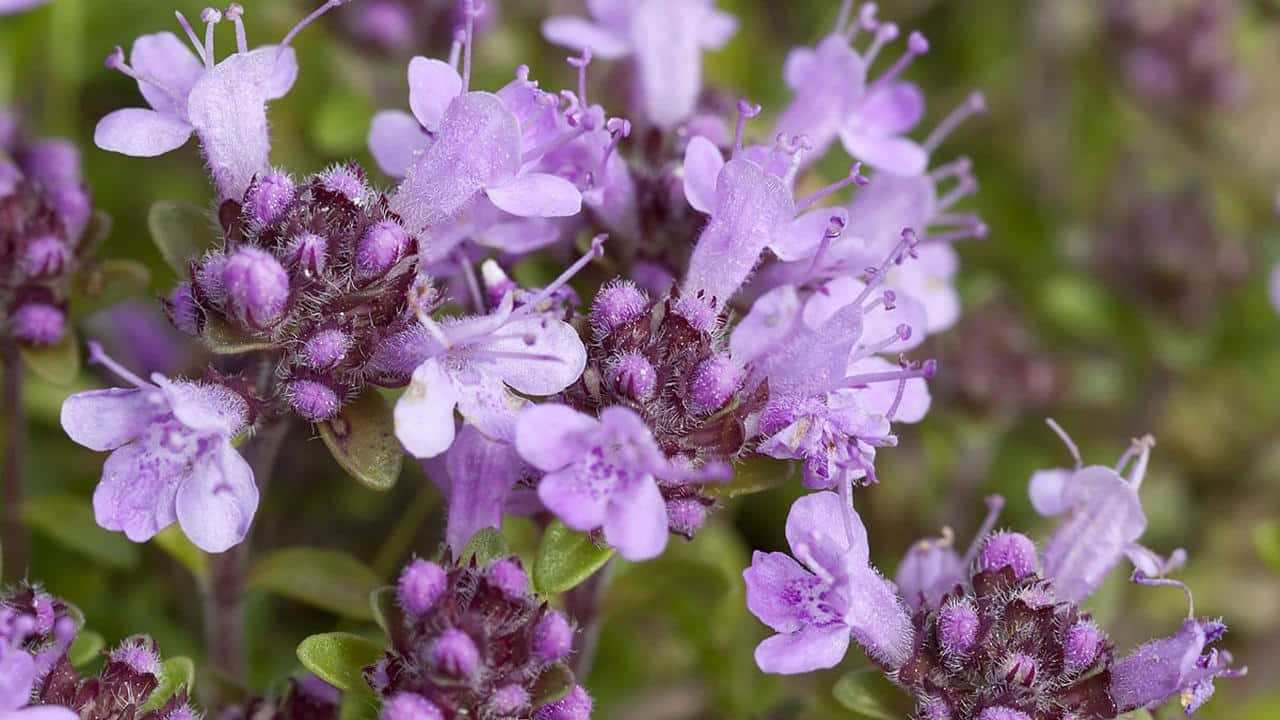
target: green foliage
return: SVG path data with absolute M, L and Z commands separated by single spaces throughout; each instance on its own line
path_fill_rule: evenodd
M 568 666 L 562 663 L 557 663 L 546 670 L 539 678 L 533 690 L 531 705 L 537 707 L 557 701 L 567 696 L 576 683 L 575 675 Z
M 220 242 L 218 231 L 208 210 L 192 203 L 161 200 L 152 205 L 148 214 L 147 222 L 154 244 L 170 268 L 182 279 L 188 276 L 190 262 L 199 259 L 207 252 L 216 248 Z
M 58 385 L 66 385 L 72 382 L 80 372 L 81 362 L 79 338 L 74 329 L 69 326 L 58 343 L 48 346 L 20 346 L 20 353 L 26 367 L 36 375 L 48 382 Z
M 296 547 L 272 551 L 262 556 L 248 573 L 247 580 L 249 587 L 271 592 L 351 619 L 373 621 L 375 616 L 369 605 L 369 597 L 380 584 L 380 580 L 374 572 L 354 557 L 344 552 L 305 547 Z
M 901 716 L 887 706 L 881 698 L 885 691 L 884 685 L 889 685 L 878 670 L 871 668 L 848 672 L 841 676 L 832 688 L 832 695 L 841 706 L 855 715 L 873 720 L 896 720 Z
M 565 592 L 579 585 L 604 566 L 614 554 L 614 549 L 600 547 L 590 536 L 570 529 L 559 521 L 554 521 L 547 528 L 543 536 L 533 570 L 533 583 L 537 592 L 549 595 Z
M 78 668 L 83 667 L 98 658 L 105 645 L 105 641 L 102 635 L 96 632 L 82 629 L 67 652 L 68 658 L 72 665 Z
M 510 553 L 506 540 L 498 530 L 491 528 L 483 528 L 471 537 L 464 548 L 459 561 L 463 564 L 469 563 L 473 558 L 479 566 L 485 566 L 497 559 Z
M 1254 545 L 1259 556 L 1273 572 L 1280 573 L 1280 521 L 1270 520 L 1258 524 L 1254 527 L 1253 534 Z
M 58 543 L 108 567 L 122 569 L 134 567 L 138 564 L 140 556 L 137 546 L 128 541 L 123 535 L 106 531 L 97 525 L 90 505 L 80 498 L 68 495 L 43 495 L 28 499 L 23 506 L 23 518 L 31 526 Z
M 371 690 L 363 678 L 363 669 L 377 661 L 384 654 L 381 646 L 363 637 L 348 633 L 337 632 L 310 636 L 297 647 L 297 656 L 305 668 L 323 680 L 343 691 L 356 694 L 370 694 Z
M 185 690 L 188 694 L 192 693 L 195 683 L 195 667 L 191 659 L 186 657 L 174 657 L 164 660 L 160 677 L 160 683 L 140 709 L 141 712 L 148 712 L 160 708 L 181 690 Z
M 318 426 L 320 434 L 336 461 L 354 478 L 370 489 L 384 491 L 394 486 L 400 474 L 404 455 L 395 434 L 392 407 L 381 394 L 368 389 L 359 398 L 345 406 L 339 416 Z

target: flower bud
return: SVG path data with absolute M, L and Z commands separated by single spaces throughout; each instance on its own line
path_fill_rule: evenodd
M 83 234 L 92 214 L 92 206 L 88 194 L 81 186 L 73 184 L 53 186 L 47 189 L 45 195 L 62 221 L 66 231 L 66 236 L 74 242 L 79 240 Z
M 323 173 L 321 177 L 321 185 L 324 189 L 341 196 L 357 206 L 363 203 L 366 188 L 364 178 L 347 166 L 337 166 Z
M 318 370 L 323 370 L 331 368 L 339 363 L 344 357 L 352 345 L 352 339 L 347 333 L 336 328 L 326 328 L 315 333 L 303 343 L 297 357 L 307 367 Z
M 290 264 L 306 278 L 315 278 L 323 273 L 328 263 L 328 243 L 326 239 L 313 233 L 303 233 L 294 239 L 288 247 L 286 256 Z
M 575 685 L 568 695 L 558 701 L 543 706 L 537 709 L 533 715 L 534 720 L 590 720 L 593 704 L 590 697 L 581 685 Z
M 384 220 L 369 227 L 359 242 L 355 259 L 356 274 L 359 279 L 368 281 L 387 272 L 403 257 L 408 248 L 409 242 L 408 236 L 398 224 L 390 220 Z
M 53 235 L 43 235 L 32 240 L 27 246 L 20 261 L 20 268 L 24 276 L 29 279 L 50 278 L 61 274 L 71 259 L 71 252 L 65 243 L 59 238 Z
M 994 706 L 983 709 L 978 715 L 976 720 L 1032 720 L 1029 715 L 1021 711 L 1001 706 Z
M 226 290 L 223 280 L 223 272 L 227 263 L 227 255 L 220 253 L 211 253 L 201 259 L 194 272 L 194 287 L 199 290 L 200 298 L 219 307 L 226 305 Z
M 162 302 L 165 313 L 172 324 L 180 331 L 191 336 L 198 336 L 201 326 L 202 312 L 196 303 L 192 291 L 192 285 L 188 282 L 180 282 Z
M 24 176 L 16 164 L 8 160 L 0 159 L 0 199 L 4 198 L 14 193 L 19 183 L 23 180 Z
M 81 180 L 81 170 L 80 153 L 74 144 L 63 140 L 43 140 L 32 143 L 21 152 L 21 159 L 28 175 L 48 188 L 64 185 L 78 185 Z
M 589 317 L 591 323 L 598 333 L 603 334 L 611 333 L 619 327 L 640 317 L 648 311 L 648 297 L 632 283 L 625 281 L 608 284 L 598 292 L 592 306 Z
M 1016 578 L 1022 578 L 1035 571 L 1037 567 L 1036 551 L 1033 542 L 1026 536 L 1019 533 L 1007 532 L 997 532 L 986 539 L 979 557 L 979 566 L 982 571 L 998 571 L 1005 567 L 1011 568 Z
M 1092 665 L 1097 656 L 1103 638 L 1101 630 L 1091 622 L 1085 621 L 1079 621 L 1067 631 L 1064 644 L 1064 664 L 1069 671 L 1077 672 Z
M 673 305 L 672 310 L 675 315 L 681 317 L 694 329 L 702 333 L 709 334 L 717 328 L 718 322 L 717 311 L 711 303 L 701 297 L 686 295 L 678 299 Z
M 971 650 L 976 641 L 979 628 L 979 618 L 972 604 L 967 599 L 946 605 L 939 613 L 937 631 L 939 644 L 944 653 L 951 655 L 962 655 Z
M 565 617 L 559 612 L 552 610 L 548 610 L 539 621 L 534 630 L 533 641 L 533 653 L 535 657 L 544 662 L 555 662 L 567 656 L 572 648 L 573 631 Z
M 612 372 L 612 380 L 618 392 L 634 400 L 642 402 L 652 398 L 657 386 L 657 374 L 653 366 L 644 356 L 637 353 L 628 353 L 618 360 Z
M 326 383 L 309 379 L 296 379 L 289 382 L 285 390 L 286 399 L 295 412 L 305 419 L 315 423 L 327 421 L 336 416 L 342 405 L 341 399 L 335 389 Z
M 10 331 L 12 336 L 21 342 L 38 346 L 55 344 L 63 337 L 66 321 L 66 314 L 60 309 L 44 302 L 31 302 L 21 306 L 10 316 Z
M 666 506 L 669 527 L 671 531 L 688 538 L 692 538 L 707 520 L 707 511 L 703 503 L 695 498 L 677 498 L 668 502 Z
M 438 564 L 424 560 L 418 559 L 409 564 L 401 573 L 397 586 L 397 599 L 401 608 L 411 616 L 421 616 L 430 610 L 445 592 L 447 581 L 447 576 L 443 568 Z
M 528 577 L 518 561 L 513 559 L 504 559 L 496 562 L 488 568 L 486 578 L 488 583 L 509 599 L 515 601 L 523 599 L 528 592 Z
M 1002 665 L 1002 674 L 1007 682 L 1025 686 L 1029 686 L 1034 683 L 1038 667 L 1036 659 L 1028 654 L 1021 652 L 1014 652 L 1006 658 Z
M 228 257 L 221 273 L 227 303 L 241 325 L 254 329 L 267 329 L 282 317 L 289 299 L 289 276 L 274 256 L 263 250 L 252 247 L 243 247 Z
M 152 641 L 144 636 L 136 636 L 127 639 L 116 649 L 110 652 L 109 659 L 113 662 L 122 663 L 137 673 L 159 676 L 161 672 L 161 664 L 159 655 Z
M 267 225 L 277 220 L 295 196 L 295 186 L 293 180 L 286 174 L 273 172 L 262 177 L 255 182 L 246 193 L 244 207 L 251 219 L 261 225 Z
M 455 628 L 451 628 L 444 631 L 436 640 L 430 652 L 430 661 L 437 671 L 458 678 L 470 678 L 479 670 L 481 660 L 478 648 L 470 636 L 464 631 Z
M 510 684 L 497 689 L 489 700 L 488 707 L 490 711 L 500 716 L 515 716 L 528 706 L 530 699 L 529 693 L 521 686 L 517 684 Z
M 406 692 L 400 692 L 393 696 L 384 703 L 379 720 L 445 720 L 440 708 L 426 698 L 416 693 Z
M 725 355 L 717 355 L 706 359 L 695 368 L 690 382 L 689 395 L 689 406 L 696 412 L 712 412 L 724 406 L 741 385 L 743 378 L 743 371 L 735 362 Z

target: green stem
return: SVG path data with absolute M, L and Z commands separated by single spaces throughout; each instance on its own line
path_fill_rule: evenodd
M 27 537 L 21 515 L 23 492 L 23 470 L 26 441 L 26 428 L 23 401 L 23 367 L 17 343 L 11 339 L 0 341 L 3 366 L 3 391 L 2 404 L 6 431 L 5 452 L 3 467 L 3 510 L 0 519 L 4 529 L 0 532 L 4 579 L 10 581 L 23 578 L 27 570 Z

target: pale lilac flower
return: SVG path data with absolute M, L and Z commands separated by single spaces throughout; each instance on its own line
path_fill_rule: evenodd
M 244 540 L 260 499 L 250 466 L 231 445 L 232 437 L 247 426 L 251 409 L 241 395 L 222 385 L 171 379 L 154 373 L 149 384 L 108 359 L 95 343 L 90 343 L 90 356 L 136 386 L 131 389 L 116 388 L 78 393 L 65 400 L 61 413 L 62 427 L 75 442 L 96 451 L 111 451 L 92 502 L 98 524 L 109 530 L 120 531 L 135 542 L 144 542 L 176 521 L 194 544 L 208 552 L 222 552 Z
M 608 59 L 634 57 L 642 106 L 649 121 L 664 129 L 673 127 L 693 114 L 702 83 L 702 51 L 723 47 L 737 30 L 737 19 L 715 8 L 714 0 L 587 0 L 592 20 L 571 16 L 556 16 L 545 20 L 542 30 L 545 37 L 555 43 L 580 50 L 588 49 L 598 57 Z
M 870 565 L 866 532 L 858 515 L 834 492 L 817 492 L 796 500 L 787 516 L 786 535 L 795 559 L 783 553 L 754 553 L 752 564 L 744 573 L 748 610 L 778 633 L 760 644 L 754 653 L 758 666 L 766 672 L 792 674 L 833 667 L 843 659 L 852 636 L 874 659 L 891 667 L 899 666 L 910 654 L 912 636 L 911 617 L 894 592 L 894 587 Z
M 516 426 L 516 447 L 524 459 L 546 474 L 538 486 L 538 494 L 544 505 L 571 528 L 587 532 L 602 527 L 605 539 L 629 560 L 647 560 L 662 553 L 668 538 L 667 509 L 656 479 L 679 479 L 690 474 L 673 466 L 658 447 L 644 421 L 631 409 L 616 406 L 603 409 L 598 420 L 563 405 L 549 404 L 530 407 L 521 414 Z
M 472 535 L 485 528 L 499 529 L 505 515 L 525 515 L 542 508 L 532 488 L 519 486 L 521 480 L 533 474 L 533 470 L 521 458 L 514 448 L 514 427 L 509 428 L 512 433 L 500 438 L 491 438 L 472 425 L 464 425 L 443 457 L 443 462 L 433 461 L 428 474 L 441 489 L 448 502 L 445 540 L 459 557 Z
M 192 46 L 188 48 L 175 34 L 166 32 L 141 36 L 134 43 L 128 64 L 120 47 L 107 58 L 107 66 L 135 78 L 150 109 L 132 108 L 114 111 L 100 120 L 95 131 L 95 143 L 103 149 L 137 157 L 157 156 L 182 147 L 193 133 L 197 135 L 221 198 L 239 200 L 255 176 L 267 172 L 270 143 L 265 104 L 286 95 L 299 72 L 295 54 L 290 44 L 299 31 L 326 12 L 349 0 L 328 0 L 291 30 L 280 43 L 249 50 L 242 20 L 244 10 L 237 2 L 229 5 L 225 14 L 208 7 L 200 14 L 207 27 L 203 44 L 182 14 L 176 14 Z M 225 17 L 236 25 L 237 52 L 218 62 L 214 55 L 214 29 Z
M 0 643 L 0 720 L 78 720 L 79 716 L 69 708 L 55 705 L 28 705 L 38 676 L 36 662 L 32 656 L 19 646 Z
M 733 156 L 727 163 L 713 142 L 700 136 L 689 141 L 684 158 L 684 192 L 691 207 L 712 217 L 696 243 L 682 289 L 683 295 L 703 298 L 705 302 L 722 308 L 748 277 L 766 247 L 782 258 L 791 258 L 798 248 L 817 248 L 833 227 L 842 228 L 848 220 L 844 210 L 825 208 L 805 212 L 809 207 L 846 186 L 867 183 L 854 164 L 847 178 L 802 199 L 794 199 L 791 187 L 803 148 L 803 140 L 781 138 L 773 148 L 742 148 L 746 120 L 761 112 L 759 107 L 741 101 Z
M 48 3 L 50 0 L 0 0 L 0 15 L 14 14 L 34 9 Z
M 1208 620 L 1189 617 L 1175 634 L 1142 645 L 1112 666 L 1112 694 L 1120 711 L 1125 712 L 1141 708 L 1155 708 L 1176 695 L 1186 715 L 1190 716 L 1213 695 L 1215 677 L 1237 677 L 1245 674 L 1246 668 L 1230 668 L 1231 653 L 1208 647 L 1223 637 L 1227 626 L 1220 620 Z
M 1280 313 L 1280 264 L 1276 264 L 1272 269 L 1269 275 L 1268 288 L 1268 297 L 1273 307 Z
M 514 416 L 528 403 L 510 392 L 508 387 L 526 395 L 545 396 L 560 392 L 578 379 L 586 365 L 586 351 L 575 328 L 544 310 L 542 306 L 577 271 L 601 252 L 603 237 L 597 237 L 590 252 L 566 271 L 557 281 L 517 308 L 514 304 L 515 293 L 507 292 L 498 308 L 490 314 L 435 321 L 421 313 L 418 324 L 390 340 L 389 362 L 415 367 L 408 390 L 397 403 L 395 411 L 396 435 L 411 454 L 419 458 L 435 457 L 448 449 L 456 437 L 453 414 L 456 407 L 466 420 L 491 438 L 509 437 Z M 373 364 L 384 362 L 375 356 Z
M 472 30 L 474 10 L 469 11 L 461 75 L 454 64 L 421 57 L 414 58 L 409 65 L 410 104 L 414 120 L 427 134 L 425 143 L 415 135 L 407 117 L 383 115 L 371 133 L 370 144 L 384 169 L 406 176 L 392 200 L 392 207 L 415 232 L 454 221 L 482 195 L 502 210 L 521 217 L 565 217 L 579 213 L 583 196 L 573 184 L 558 176 L 533 170 L 537 161 L 550 150 L 580 133 L 604 124 L 603 114 L 585 113 L 575 119 L 581 128 L 568 135 L 559 132 L 556 121 L 559 99 L 528 79 L 528 67 L 521 66 L 513 81 L 496 93 L 470 90 Z

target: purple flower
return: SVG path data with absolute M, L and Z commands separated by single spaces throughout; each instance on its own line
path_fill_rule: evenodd
M 49 0 L 0 0 L 0 15 L 14 14 L 37 8 L 49 2 Z
M 593 20 L 570 16 L 556 16 L 545 20 L 542 30 L 545 37 L 555 43 L 580 50 L 588 49 L 597 57 L 612 59 L 634 56 L 639 82 L 640 99 L 648 120 L 661 128 L 671 128 L 692 115 L 701 88 L 702 50 L 722 48 L 737 30 L 737 18 L 715 9 L 713 0 L 587 0 Z
M 1125 712 L 1141 708 L 1154 708 L 1177 694 L 1186 715 L 1191 715 L 1213 695 L 1215 677 L 1237 677 L 1245 674 L 1246 669 L 1230 669 L 1231 653 L 1207 647 L 1222 637 L 1227 628 L 1221 621 L 1188 618 L 1174 635 L 1152 641 L 1139 647 L 1112 666 L 1112 694 L 1120 710 Z
M 411 119 L 401 115 L 381 115 L 371 133 L 370 144 L 380 164 L 392 174 L 406 176 L 392 200 L 392 207 L 415 232 L 454 221 L 481 196 L 508 213 L 523 217 L 563 217 L 578 214 L 583 199 L 577 187 L 562 177 L 532 170 L 535 161 L 567 139 L 557 128 L 558 98 L 528 80 L 528 67 L 520 67 L 515 80 L 496 93 L 469 90 L 473 13 L 469 10 L 462 75 L 452 64 L 416 56 L 409 65 Z M 571 135 L 604 125 L 603 114 L 586 113 L 576 119 L 582 126 Z M 415 132 L 412 121 L 421 127 Z
M 270 145 L 266 111 L 267 102 L 284 96 L 294 84 L 298 69 L 295 53 L 289 45 L 299 31 L 324 13 L 343 4 L 348 0 L 329 0 L 291 30 L 280 43 L 249 50 L 243 26 L 243 7 L 233 2 L 224 14 L 209 7 L 200 16 L 206 24 L 205 43 L 201 43 L 182 13 L 176 14 L 192 46 L 188 49 L 173 32 L 140 36 L 134 43 L 128 64 L 120 47 L 107 58 L 107 66 L 134 78 L 151 109 L 133 108 L 114 111 L 100 120 L 95 131 L 95 143 L 103 149 L 137 157 L 157 156 L 180 148 L 194 132 L 198 138 L 221 198 L 240 200 L 255 175 L 267 171 Z M 237 52 L 219 62 L 214 56 L 214 27 L 225 18 L 236 24 Z
M 260 498 L 249 464 L 232 448 L 231 437 L 246 427 L 250 410 L 243 396 L 222 385 L 170 379 L 154 373 L 149 384 L 107 358 L 95 343 L 90 343 L 91 356 L 137 387 L 81 392 L 63 402 L 60 423 L 73 441 L 96 451 L 111 451 L 93 499 L 96 521 L 107 530 L 122 531 L 134 542 L 144 542 L 176 521 L 195 545 L 208 552 L 222 552 L 244 540 Z
M 76 634 L 76 627 L 65 603 L 35 588 L 20 584 L 13 592 L 0 592 L 0 720 L 76 720 L 79 716 L 70 709 L 56 705 L 31 704 L 36 687 L 57 660 L 65 654 Z
M 834 492 L 817 492 L 796 500 L 787 516 L 786 535 L 793 554 L 800 562 L 783 553 L 755 553 L 750 567 L 744 572 L 749 610 L 778 633 L 760 644 L 754 653 L 758 666 L 765 672 L 792 674 L 833 667 L 843 659 L 852 635 L 874 659 L 894 668 L 906 659 L 911 649 L 912 632 L 909 614 L 896 595 L 893 586 L 870 565 L 866 532 L 857 514 Z
M 517 487 L 519 482 L 532 472 L 513 447 L 514 434 L 498 439 L 488 437 L 473 425 L 464 425 L 444 456 L 443 463 L 434 463 L 429 475 L 441 488 L 448 500 L 447 524 L 445 538 L 453 552 L 459 557 L 472 535 L 485 528 L 500 528 L 503 517 L 508 514 L 526 514 L 541 507 L 531 489 Z

